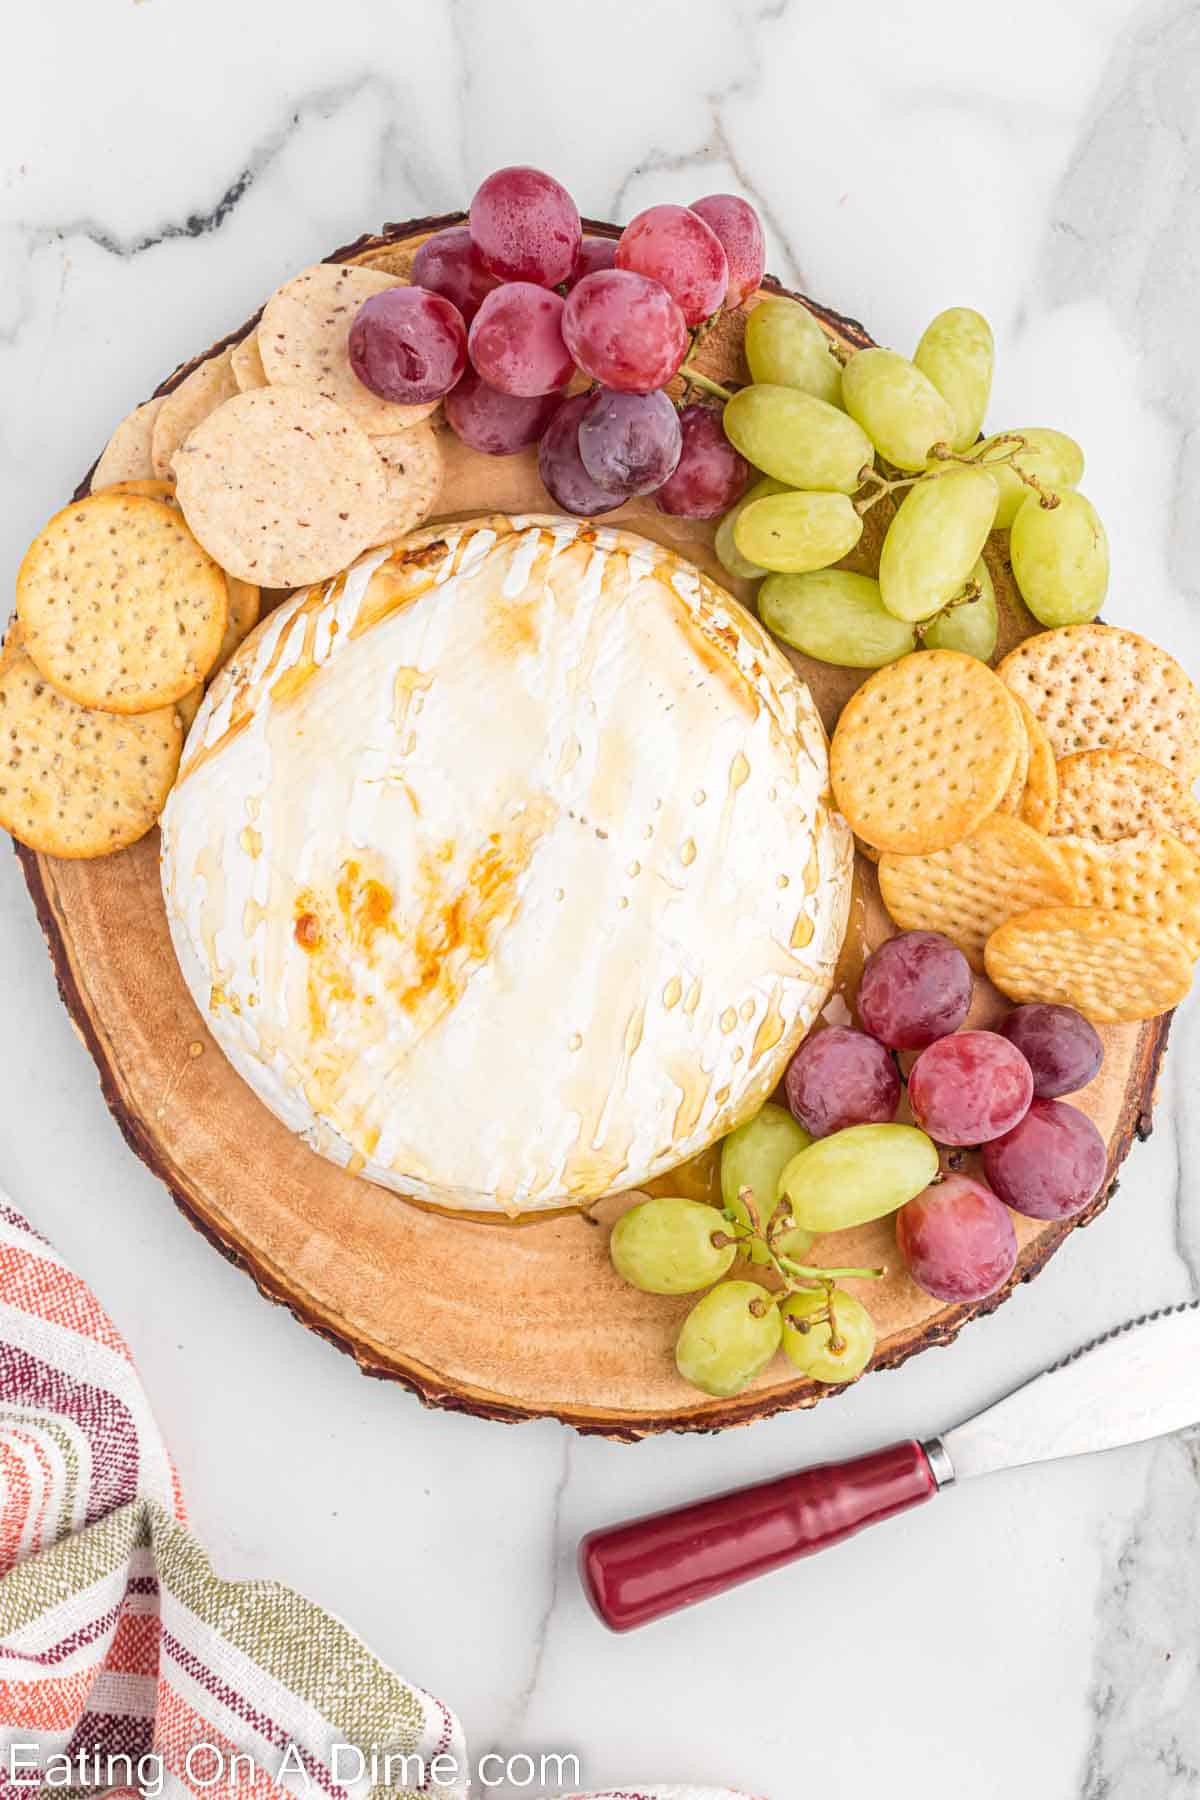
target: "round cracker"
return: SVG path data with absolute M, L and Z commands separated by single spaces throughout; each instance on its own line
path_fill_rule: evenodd
M 177 495 L 188 523 L 198 540 L 226 571 L 247 582 L 270 587 L 298 587 L 338 574 L 377 537 L 386 502 L 385 466 L 366 435 L 342 408 L 314 393 L 274 386 L 234 396 L 192 432 L 176 457 Z
M 1194 959 L 1200 952 L 1200 858 L 1169 833 L 1147 832 L 1108 843 L 1086 837 L 1064 836 L 1051 841 L 1060 854 L 1073 884 L 1075 904 L 1128 913 L 1179 934 Z
M 1045 1002 L 1071 1005 L 1097 1023 L 1134 1022 L 1161 1014 L 1182 1001 L 1191 985 L 1192 963 L 1186 944 L 1177 934 L 1122 912 L 1086 907 L 1065 907 L 1024 912 L 1005 922 L 990 937 L 985 952 L 987 975 L 1000 991 L 1017 1003 Z
M 233 576 L 226 576 L 229 605 L 228 621 L 219 653 L 209 677 L 214 676 L 259 622 L 261 611 L 261 591 L 256 585 L 244 582 Z
M 1130 631 L 1094 622 L 1040 633 L 1019 644 L 1000 664 L 996 673 L 1027 703 L 1044 728 L 1057 758 L 1093 749 L 1125 749 L 1144 755 L 1168 768 L 1186 786 L 1200 771 L 1200 693 L 1178 663 L 1159 647 Z
M 153 474 L 152 439 L 155 422 L 165 397 L 157 396 L 133 411 L 119 424 L 97 462 L 90 485 L 93 492 L 116 483 L 150 478 Z
M 182 734 L 185 741 L 202 703 L 205 692 L 204 684 L 199 684 L 175 703 L 175 712 L 180 722 Z
M 1149 831 L 1167 831 L 1191 849 L 1200 852 L 1200 803 L 1161 764 L 1131 751 L 1097 750 L 1077 753 L 1062 760 L 1056 767 L 1057 797 L 1051 830 L 1055 833 L 1112 841 Z
M 312 390 L 347 410 L 370 436 L 391 436 L 432 414 L 439 402 L 408 406 L 375 396 L 355 375 L 349 359 L 349 334 L 355 318 L 365 300 L 391 288 L 407 284 L 395 276 L 360 267 L 325 263 L 310 267 L 281 286 L 265 306 L 258 330 L 258 346 L 266 378 L 272 386 Z
M 93 482 L 92 493 L 102 492 L 106 493 L 129 494 L 159 500 L 166 504 L 176 505 L 174 479 L 137 478 L 112 483 L 100 488 Z
M 230 348 L 231 368 L 238 391 L 246 392 L 269 385 L 259 349 L 256 329 Z
M 1055 758 L 1048 737 L 1026 702 L 1015 693 L 1013 697 L 1020 712 L 1030 748 L 1024 791 L 1017 814 L 1035 830 L 1044 834 L 1051 832 L 1057 799 L 1058 787 Z
M 1031 752 L 1031 743 L 1025 728 L 1023 717 L 1019 717 L 1019 738 L 1017 756 L 1012 777 L 998 808 L 1001 813 L 1016 815 L 1020 812 L 1026 788 Z M 1020 707 L 1015 696 L 1009 695 L 1013 705 L 1020 716 Z
M 152 474 L 159 479 L 171 479 L 174 454 L 192 429 L 238 391 L 231 364 L 231 352 L 227 349 L 199 365 L 164 400 L 154 422 L 152 441 Z
M 879 889 L 890 916 L 902 930 L 927 930 L 942 933 L 956 943 L 977 970 L 983 971 L 985 945 L 996 928 L 1014 914 L 1034 909 L 1070 904 L 1076 897 L 1071 878 L 1054 846 L 1020 819 L 999 811 L 983 821 L 974 835 L 947 849 L 923 856 L 882 855 L 879 862 Z
M 830 750 L 831 779 L 839 807 L 856 834 L 880 850 L 904 854 L 925 854 L 943 849 L 971 835 L 998 806 L 1011 781 L 1023 737 L 1018 714 L 997 677 L 980 660 L 955 650 L 932 650 L 907 655 L 874 673 L 851 697 L 839 719 Z
M 49 522 L 27 551 L 17 575 L 17 606 L 27 651 L 43 675 L 77 704 L 130 715 L 171 705 L 206 675 L 216 658 L 227 622 L 228 602 L 224 573 L 195 540 L 179 510 L 154 498 L 107 492 L 72 503 Z
M 436 432 L 429 423 L 425 422 L 393 436 L 372 438 L 374 446 L 386 465 L 387 496 L 385 522 L 375 543 L 382 544 L 400 538 L 426 521 L 435 509 L 440 491 L 444 468 L 442 451 Z
M 19 648 L 9 644 L 0 660 L 0 824 L 22 843 L 39 852 L 66 859 L 102 856 L 132 844 L 154 826 L 165 804 L 179 766 L 184 731 L 173 706 L 130 717 L 83 708 L 57 691 Z

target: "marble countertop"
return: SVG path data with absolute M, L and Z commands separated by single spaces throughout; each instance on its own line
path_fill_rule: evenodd
M 1192 0 L 1010 0 L 1003 13 L 944 0 L 861 0 L 851 14 L 819 16 L 798 0 L 657 0 L 634 8 L 559 0 L 340 0 L 337 6 L 242 0 L 57 0 L 6 22 L 9 77 L 0 130 L 0 533 L 7 571 L 124 411 L 178 361 L 243 319 L 281 278 L 377 222 L 460 207 L 486 170 L 519 159 L 554 170 L 590 215 L 620 220 L 651 201 L 741 188 L 765 214 L 774 271 L 906 349 L 942 305 L 967 301 L 989 313 L 1000 349 L 992 422 L 1057 423 L 1081 439 L 1114 552 L 1110 618 L 1148 631 L 1200 672 L 1200 358 L 1200 11 Z M 93 1284 L 129 1339 L 177 1458 L 195 1522 L 222 1573 L 278 1575 L 332 1607 L 394 1664 L 456 1707 L 476 1748 L 577 1751 L 589 1787 L 651 1779 L 724 1781 L 776 1799 L 941 1793 L 979 1800 L 1177 1800 L 1200 1792 L 1200 1456 L 1182 1440 L 973 1484 L 837 1552 L 628 1640 L 608 1638 L 589 1616 L 571 1571 L 574 1540 L 593 1523 L 948 1424 L 1084 1339 L 1141 1310 L 1200 1294 L 1196 1003 L 1176 1021 L 1151 1143 L 1134 1151 L 1115 1202 L 1034 1284 L 959 1341 L 816 1411 L 721 1437 L 613 1446 L 548 1425 L 507 1428 L 420 1410 L 271 1308 L 191 1230 L 121 1140 L 63 1010 L 15 860 L 0 854 L 0 1184 Z

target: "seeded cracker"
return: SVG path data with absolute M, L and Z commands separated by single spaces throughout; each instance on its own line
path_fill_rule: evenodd
M 52 518 L 27 551 L 17 575 L 17 607 L 27 651 L 42 674 L 77 704 L 125 714 L 146 712 L 172 704 L 205 677 L 215 660 L 228 619 L 227 587 L 222 571 L 197 543 L 176 508 L 140 495 L 101 493 L 72 504 Z
M 20 649 L 9 644 L 0 657 L 0 824 L 21 842 L 41 853 L 69 859 L 104 856 L 135 842 L 156 824 L 178 770 L 183 734 L 174 706 L 130 717 L 82 708 L 55 690 Z
M 192 429 L 238 390 L 231 367 L 231 352 L 227 350 L 203 362 L 170 394 L 166 396 L 154 422 L 152 442 L 152 474 L 159 479 L 169 479 L 173 476 L 172 462 L 177 449 Z
M 372 440 L 375 449 L 386 464 L 387 499 L 385 521 L 376 542 L 382 544 L 400 537 L 424 523 L 435 509 L 443 478 L 443 456 L 436 432 L 429 423 L 423 422 L 402 433 Z
M 999 990 L 1017 1003 L 1045 1002 L 1071 1005 L 1098 1023 L 1136 1022 L 1165 1012 L 1185 998 L 1191 983 L 1192 962 L 1186 945 L 1178 935 L 1121 912 L 1081 907 L 1068 907 L 1022 913 L 1001 925 L 988 941 L 985 957 L 988 976 Z
M 406 429 L 434 411 L 438 402 L 407 406 L 379 398 L 360 382 L 349 364 L 348 336 L 359 308 L 368 297 L 405 283 L 392 276 L 368 269 L 334 264 L 317 264 L 285 283 L 268 301 L 258 328 L 258 345 L 266 377 L 272 386 L 313 390 L 344 408 L 370 436 L 389 436 Z
M 318 395 L 294 389 L 270 387 L 235 396 L 193 431 L 176 458 L 177 496 L 191 530 L 224 570 L 244 581 L 267 587 L 296 587 L 321 580 L 341 571 L 379 535 L 387 498 L 386 467 L 367 436 L 341 408 Z
M 1012 915 L 1036 908 L 1071 904 L 1076 898 L 1071 877 L 1053 845 L 1019 819 L 999 811 L 983 822 L 971 837 L 947 849 L 925 856 L 882 855 L 879 865 L 880 892 L 890 915 L 901 929 L 939 931 L 956 943 L 978 971 L 984 968 L 984 948 L 993 931 Z
M 978 659 L 957 651 L 937 650 L 911 654 L 876 672 L 851 696 L 836 727 L 830 751 L 831 779 L 838 805 L 855 834 L 882 851 L 921 855 L 944 849 L 970 835 L 997 808 L 1010 783 L 1019 754 L 1022 734 L 1018 714 L 997 677 Z
M 92 492 L 119 482 L 149 478 L 153 475 L 152 437 L 155 420 L 163 404 L 163 397 L 156 397 L 137 408 L 118 425 L 96 466 L 91 482 Z
M 1111 841 L 1150 831 L 1170 833 L 1189 848 L 1200 853 L 1200 803 L 1160 764 L 1133 752 L 1097 750 L 1070 755 L 1057 765 L 1057 801 L 1051 830 L 1055 833 Z
M 238 390 L 244 392 L 268 385 L 267 378 L 258 345 L 257 331 L 252 331 L 246 337 L 233 346 L 230 353 L 232 370 Z
M 1094 623 L 1046 631 L 1022 642 L 999 664 L 997 675 L 1026 702 L 1044 727 L 1057 759 L 1087 750 L 1124 748 L 1161 763 L 1187 786 L 1200 771 L 1200 694 L 1178 663 L 1164 651 L 1131 631 Z

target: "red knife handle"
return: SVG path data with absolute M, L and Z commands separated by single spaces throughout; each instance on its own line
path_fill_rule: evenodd
M 839 1542 L 866 1527 L 931 1498 L 939 1486 L 924 1448 L 912 1439 L 851 1460 L 815 1466 L 788 1476 L 594 1532 L 582 1540 L 579 1553 L 580 1579 L 599 1618 L 614 1631 L 628 1631 Z

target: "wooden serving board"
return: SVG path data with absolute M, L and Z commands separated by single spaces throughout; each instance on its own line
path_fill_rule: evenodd
M 625 1439 L 668 1430 L 713 1430 L 815 1403 L 826 1390 L 793 1374 L 785 1358 L 734 1400 L 709 1400 L 676 1377 L 671 1346 L 687 1304 L 643 1295 L 618 1281 L 608 1262 L 606 1226 L 627 1201 L 513 1225 L 445 1215 L 377 1189 L 315 1155 L 266 1110 L 216 1049 L 176 967 L 159 890 L 157 834 L 118 856 L 92 862 L 61 862 L 18 850 L 55 966 L 62 997 L 97 1065 L 106 1099 L 130 1145 L 166 1185 L 185 1215 L 268 1296 L 352 1355 L 366 1373 L 399 1381 L 428 1403 L 510 1422 L 550 1415 L 583 1430 Z M 879 1326 L 876 1368 L 895 1367 L 917 1352 L 950 1341 L 970 1318 L 993 1308 L 1041 1269 L 1074 1227 L 1104 1207 L 1106 1191 L 1083 1218 L 1061 1225 L 1019 1219 L 1020 1260 L 1010 1286 L 978 1305 L 946 1306 L 920 1293 L 899 1263 L 890 1219 L 822 1241 L 817 1250 L 829 1263 L 892 1265 L 884 1282 L 859 1285 Z M 1170 1021 L 1105 1029 L 1105 1067 L 1079 1100 L 1109 1142 L 1109 1183 L 1134 1138 L 1148 1133 L 1155 1079 Z M 449 518 L 494 511 L 551 510 L 531 454 L 493 460 L 466 450 L 446 431 L 447 477 L 440 513 Z M 639 500 L 612 517 L 681 551 L 729 587 L 712 551 L 712 527 L 667 517 Z M 405 275 L 417 243 L 456 217 L 394 224 L 333 254 Z M 890 933 L 869 864 L 862 859 L 842 975 L 849 998 L 865 947 Z M 722 322 L 703 345 L 700 364 L 718 379 L 743 380 L 740 316 Z M 796 657 L 829 727 L 861 676 Z M 1017 597 L 1002 553 L 990 562 L 1004 614 L 1002 651 L 1036 628 Z M 712 1192 L 713 1157 L 657 1184 L 659 1191 Z M 871 341 L 861 326 L 808 302 L 832 336 L 855 348 Z M 875 568 L 883 507 L 848 566 Z M 981 980 L 974 1022 L 995 1018 L 1002 1005 Z M 473 1097 L 463 1094 L 462 1127 L 470 1130 Z M 162 388 L 174 386 L 195 363 L 182 367 Z

